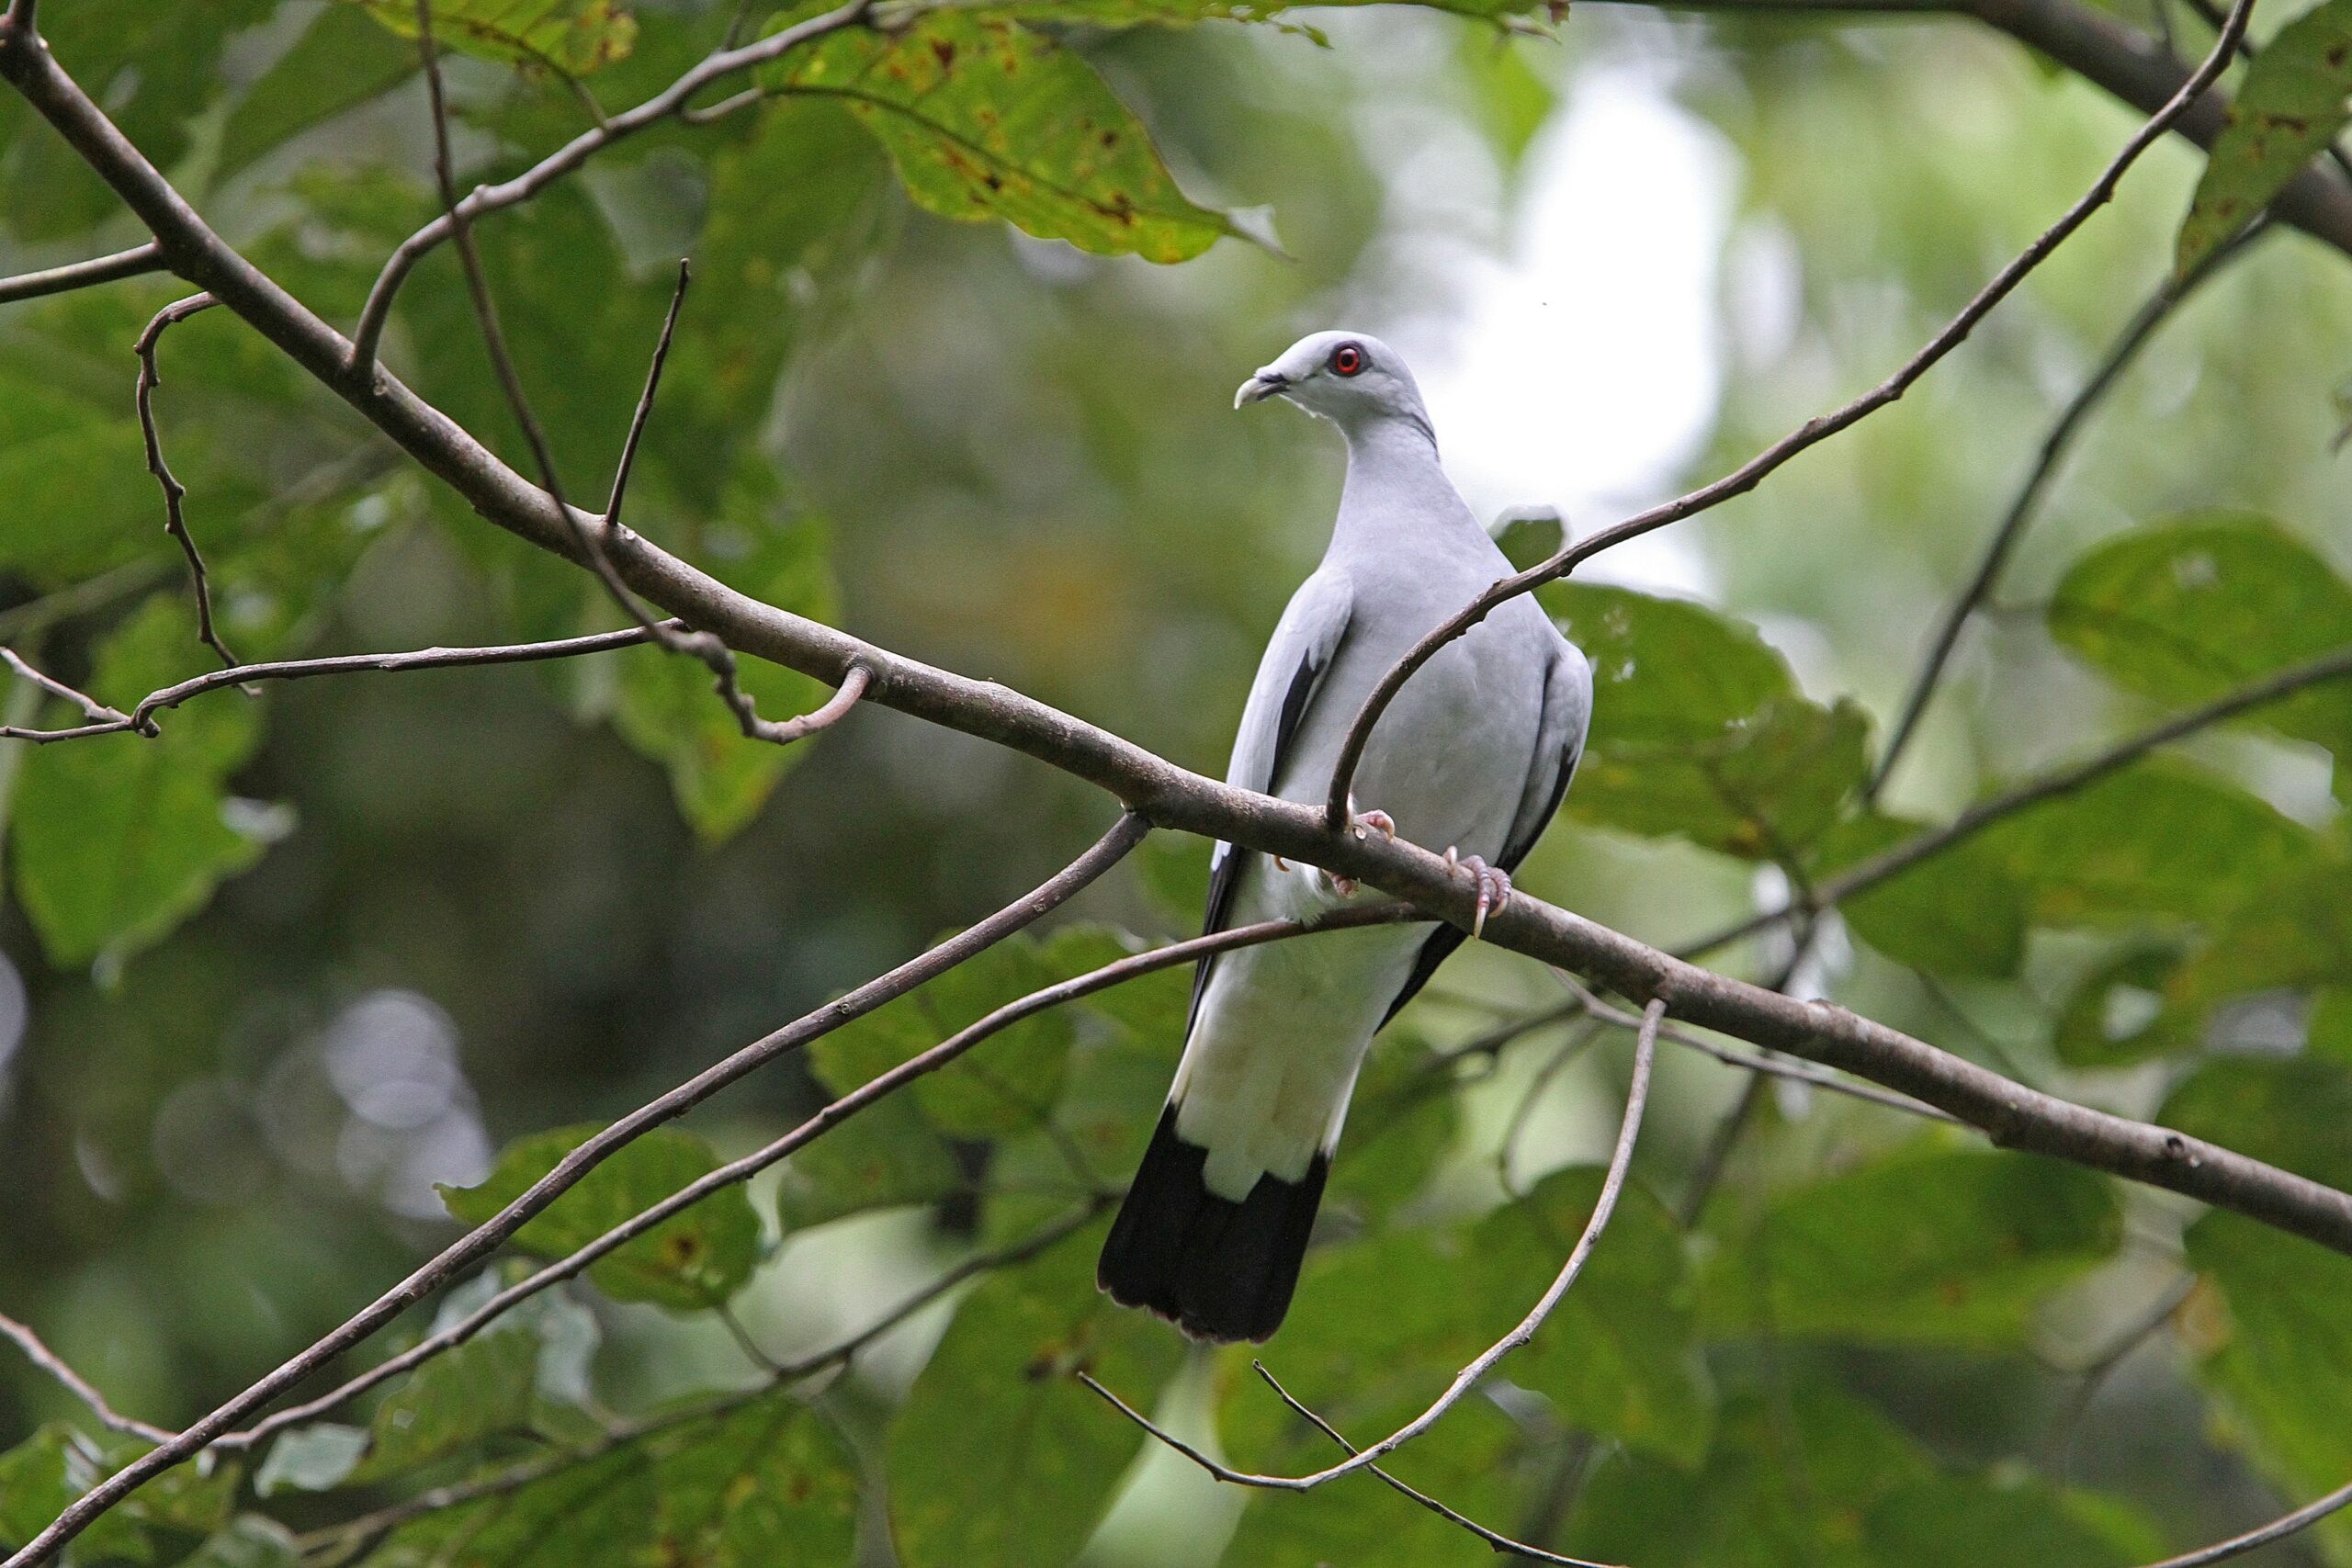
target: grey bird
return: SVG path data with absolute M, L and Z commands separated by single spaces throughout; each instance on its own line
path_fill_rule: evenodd
M 1412 923 L 1331 932 L 1215 955 L 1198 965 L 1182 1061 L 1164 1112 L 1102 1249 L 1097 1282 L 1120 1303 L 1150 1309 L 1198 1338 L 1264 1340 L 1288 1308 L 1353 1086 L 1374 1033 L 1412 998 L 1466 934 L 1451 924 Z M 1363 333 L 1323 332 L 1304 338 L 1239 388 L 1236 408 L 1279 397 L 1334 423 L 1347 439 L 1348 470 L 1327 554 L 1290 601 L 1259 666 L 1232 750 L 1229 783 L 1295 801 L 1323 803 L 1347 729 L 1382 674 L 1418 640 L 1513 569 L 1442 472 L 1431 424 L 1414 379 L 1394 349 Z M 1403 687 L 1373 732 L 1354 775 L 1355 827 L 1446 849 L 1478 881 L 1480 926 L 1559 807 L 1584 746 L 1593 694 L 1589 664 L 1530 597 L 1520 596 L 1442 650 Z M 1324 873 L 1216 844 L 1204 930 L 1320 914 L 1357 894 Z

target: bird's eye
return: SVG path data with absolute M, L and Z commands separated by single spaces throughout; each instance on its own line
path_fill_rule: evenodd
M 1363 350 L 1355 344 L 1345 344 L 1334 350 L 1329 361 L 1329 367 L 1334 373 L 1342 377 L 1354 377 L 1365 367 L 1367 361 Z

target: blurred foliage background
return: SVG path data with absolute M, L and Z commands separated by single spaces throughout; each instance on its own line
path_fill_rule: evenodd
M 677 261 L 695 265 L 632 524 L 750 592 L 966 674 L 1001 680 L 1192 766 L 1217 773 L 1260 647 L 1322 546 L 1340 462 L 1329 433 L 1229 392 L 1298 333 L 1345 323 L 1388 336 L 1414 358 L 1464 488 L 1487 511 L 1542 503 L 1582 533 L 1742 460 L 1766 440 L 1886 373 L 2087 185 L 2137 118 L 1966 21 L 1579 9 L 1553 38 L 1385 6 L 1126 30 L 1047 17 L 1148 130 L 1174 182 L 1174 265 L 965 221 L 839 102 L 792 93 L 706 126 L 663 125 L 485 221 L 480 243 L 524 378 L 571 493 L 608 483 Z M 11 897 L 0 930 L 0 1295 L 123 1410 L 175 1426 L 200 1415 L 369 1298 L 564 1145 L 1061 865 L 1111 820 L 1105 798 L 1037 764 L 874 707 L 788 753 L 735 738 L 695 667 L 637 651 L 529 668 L 355 677 L 207 698 L 130 737 L 1 753 Z M 1000 1044 L 1026 1097 L 950 1074 L 617 1269 L 244 1467 L 190 1474 L 76 1549 L 86 1562 L 1440 1563 L 1487 1560 L 1477 1541 L 1363 1476 L 1305 1498 L 1221 1492 L 1067 1378 L 1074 1361 L 1241 1462 L 1291 1470 L 1332 1453 L 1249 1372 L 1097 1301 L 1097 1230 L 924 1309 L 845 1371 L 388 1534 L 334 1528 L 433 1484 L 608 1441 L 616 1426 L 763 1385 L 741 1337 L 783 1361 L 1123 1178 L 1164 1089 L 1184 987 L 1174 976 Z M 1712 1134 L 1747 1077 L 1673 1052 L 1634 1189 L 1589 1276 L 1537 1343 L 1399 1472 L 1496 1529 L 1640 1568 L 1742 1563 L 2122 1563 L 2231 1533 L 2352 1475 L 2352 1264 L 2188 1205 L 1782 1084 L 1734 1151 L 1712 1202 L 1684 1212 Z M 1914 393 L 1757 492 L 1612 557 L 1549 600 L 1602 676 L 1595 750 L 1522 885 L 1670 946 L 2174 707 L 2352 638 L 2348 502 L 2334 445 L 2352 366 L 2352 265 L 2292 235 L 2264 236 L 2195 292 L 2099 406 L 1894 778 L 1882 817 L 1855 804 L 1926 641 L 2064 405 L 2171 265 L 2201 157 L 2156 147 L 2120 197 Z M 2352 695 L 2325 689 L 2135 768 L 1884 886 L 1818 932 L 1793 983 L 2069 1096 L 2352 1184 L 2352 873 L 2334 759 L 2352 741 Z M 1561 1021 L 1475 1048 L 1498 1021 L 1558 1010 L 1556 982 L 1522 959 L 1473 951 L 1389 1032 L 1291 1323 L 1264 1352 L 1290 1388 L 1365 1440 L 1524 1309 L 1588 1209 L 1623 1088 L 1623 1032 Z M 563 636 L 614 623 L 593 582 L 476 519 L 224 310 L 172 330 L 160 349 L 162 434 L 209 558 L 224 637 L 241 659 Z M 368 8 L 318 0 L 48 0 L 57 55 L 209 219 L 313 309 L 347 326 L 383 256 L 436 209 L 415 47 Z M 0 308 L 0 641 L 116 702 L 208 666 L 143 462 L 129 353 L 142 323 L 181 288 L 150 278 Z M 1036 939 L 699 1111 L 596 1201 L 636 1207 L 1041 977 L 1184 932 L 1204 846 L 1159 840 Z M 450 62 L 462 177 L 509 175 L 773 7 L 639 0 L 631 28 L 600 6 L 576 81 L 474 56 Z M 143 238 L 65 147 L 13 96 L 0 99 L 0 274 Z M 119 1454 L 61 1389 L 0 1355 L 0 1538 L 18 1542 Z M 454 258 L 445 247 L 406 286 L 385 355 L 424 394 L 520 464 Z M 2256 1561 L 2352 1562 L 2352 1530 L 2322 1529 Z M 780 717 L 820 694 L 771 669 L 755 677 Z M 1718 956 L 1768 976 L 1790 956 L 1764 938 Z

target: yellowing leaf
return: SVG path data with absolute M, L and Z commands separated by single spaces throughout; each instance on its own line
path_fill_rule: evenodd
M 2183 276 L 2249 224 L 2346 122 L 2347 92 L 2352 92 L 2352 0 L 2327 0 L 2281 28 L 2251 65 L 2227 122 L 2212 147 L 2177 239 L 2176 274 Z
M 572 77 L 628 56 L 634 45 L 638 23 L 616 0 L 430 0 L 435 42 L 443 48 L 514 65 L 546 67 Z M 356 0 L 386 26 L 405 37 L 416 36 L 416 12 L 413 0 Z
M 1190 259 L 1235 229 L 1225 216 L 1190 202 L 1162 164 L 1145 129 L 1083 59 L 1045 36 L 1010 22 L 952 11 L 930 16 L 898 32 L 846 29 L 782 61 L 765 79 L 785 93 L 840 98 L 885 146 L 911 197 L 929 211 L 957 220 L 1002 219 L 1040 238 L 1061 239 L 1095 254 L 1134 254 L 1161 264 Z

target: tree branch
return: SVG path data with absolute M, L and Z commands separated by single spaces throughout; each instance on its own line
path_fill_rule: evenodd
M 240 665 L 194 677 L 147 694 L 128 715 L 107 706 L 30 667 L 11 650 L 0 648 L 0 659 L 18 675 L 82 707 L 91 724 L 53 730 L 0 728 L 0 739 L 19 739 L 40 743 L 131 732 L 151 736 L 159 733 L 152 716 L 209 692 L 266 681 L 290 681 L 353 672 L 386 672 L 548 660 L 616 649 L 648 642 L 654 634 L 641 628 L 631 628 L 528 644 L 450 649 L 438 647 L 403 652 L 342 655 Z
M 2095 370 L 2060 412 L 2043 440 L 2036 458 L 1984 548 L 1968 581 L 1946 609 L 1931 637 L 1929 647 L 1861 795 L 1865 804 L 1875 801 L 1907 747 L 1967 624 L 1996 587 L 2015 547 L 2035 514 L 2052 477 L 2090 413 L 2170 314 L 2231 258 L 2243 253 L 2268 225 L 2249 229 L 2206 258 L 2186 280 L 2175 280 L 2168 272 L 2152 297 L 2133 314 Z
M 1304 1492 L 1367 1466 L 1428 1430 L 1512 1350 L 1527 1343 L 1575 1282 L 1613 1213 L 1643 1119 L 1659 1027 L 1667 1010 L 1663 1000 L 1654 998 L 1645 1004 L 1637 1037 L 1634 1067 L 1618 1138 L 1593 1211 L 1566 1260 L 1541 1298 L 1518 1325 L 1464 1368 L 1442 1393 L 1420 1415 L 1366 1449 L 1350 1449 L 1350 1458 L 1339 1464 L 1296 1478 L 1238 1471 L 1172 1440 L 1090 1376 L 1080 1373 L 1083 1382 L 1129 1416 L 1200 1464 L 1217 1480 L 1264 1489 Z
M 143 438 L 148 469 L 163 491 L 166 511 L 166 532 L 177 542 L 186 558 L 196 602 L 198 637 L 229 667 L 238 662 L 215 630 L 207 568 L 186 521 L 183 505 L 187 491 L 171 471 L 164 457 L 153 408 L 153 392 L 161 382 L 156 362 L 157 344 L 164 330 L 218 303 L 210 295 L 201 293 L 164 307 L 155 314 L 134 344 L 140 367 L 135 386 L 135 403 Z
M 0 1314 L 0 1337 L 12 1340 L 35 1366 L 51 1376 L 85 1405 L 106 1427 L 154 1444 L 168 1441 L 172 1434 L 148 1423 L 119 1415 L 112 1409 L 101 1393 L 45 1344 L 28 1325 Z
M 588 1138 L 494 1216 L 437 1254 L 335 1329 L 176 1436 L 87 1491 L 6 1562 L 6 1568 L 27 1568 L 48 1560 L 89 1524 L 153 1477 L 193 1456 L 243 1419 L 369 1336 L 445 1281 L 489 1254 L 607 1157 L 645 1132 L 677 1117 L 733 1082 L 777 1057 L 881 1006 L 1032 923 L 1116 864 L 1149 830 L 1131 811 L 1076 860 L 1032 892 L 905 964 L 733 1054 Z
M 681 112 L 699 90 L 718 80 L 771 61 L 807 42 L 865 21 L 875 0 L 850 0 L 847 4 L 801 21 L 748 45 L 725 48 L 707 57 L 654 96 L 588 130 L 517 176 L 495 186 L 477 187 L 453 208 L 401 243 L 371 288 L 356 328 L 346 369 L 362 380 L 375 375 L 379 341 L 399 288 L 418 261 L 457 232 L 458 224 L 530 198 L 609 145 Z
M 2245 28 L 2254 0 L 2236 0 L 2211 53 L 2175 94 L 2126 142 L 2081 198 L 1996 275 L 1931 339 L 1880 384 L 1826 414 L 1814 417 L 1719 479 L 1567 546 L 1544 562 L 1495 583 L 1465 607 L 1426 635 L 1383 676 L 1350 727 L 1326 795 L 1325 820 L 1335 832 L 1348 821 L 1348 800 L 1353 775 L 1374 727 L 1403 684 L 1442 649 L 1471 629 L 1503 604 L 1573 571 L 1577 565 L 1608 548 L 1710 509 L 1751 490 L 1790 459 L 1893 402 L 1959 344 L 2032 271 L 2111 197 L 2121 178 L 2145 150 L 2186 114 L 2223 70 Z
M 1944 826 L 1918 835 L 1821 881 L 1815 891 L 1815 909 L 1827 909 L 1949 849 L 1997 822 L 2029 807 L 2090 784 L 2161 747 L 2285 698 L 2309 687 L 2352 675 L 2352 645 L 2259 679 L 2201 706 L 2180 713 L 2089 758 L 2058 769 L 1967 808 Z M 1717 931 L 1683 950 L 1690 955 L 1709 953 L 1805 911 L 1793 901 Z
M 113 254 L 0 279 L 0 304 L 46 296 L 157 271 L 164 265 L 159 248 L 151 242 Z
M 1004 1004 L 948 1038 L 838 1098 L 799 1126 L 753 1153 L 718 1168 L 579 1248 L 502 1291 L 460 1320 L 322 1395 L 269 1416 L 245 1431 L 224 1435 L 213 1446 L 248 1448 L 286 1427 L 314 1418 L 389 1379 L 468 1340 L 528 1297 L 582 1272 L 605 1256 L 720 1190 L 741 1183 L 796 1152 L 847 1119 L 916 1079 L 944 1067 L 989 1037 L 1027 1017 L 1128 980 L 1216 953 L 1320 931 L 1392 923 L 1413 915 L 1408 905 L 1393 903 L 1339 909 L 1316 923 L 1274 919 L 1224 931 L 1130 956 Z

